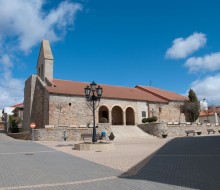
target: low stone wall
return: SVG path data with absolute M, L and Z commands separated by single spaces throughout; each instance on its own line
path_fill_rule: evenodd
M 165 123 L 150 123 L 146 124 L 141 124 L 137 126 L 145 132 L 152 135 L 159 137 L 161 137 L 161 135 L 163 132 L 163 131 L 167 130 L 167 124 Z
M 24 132 L 14 133 L 8 133 L 7 135 L 15 139 L 30 140 L 31 140 L 31 133 L 28 131 Z
M 81 138 L 81 134 L 92 134 L 93 128 L 81 128 L 63 127 L 56 127 L 54 128 L 35 129 L 34 130 L 34 140 L 37 141 L 64 141 L 64 133 L 66 133 L 67 137 L 66 141 L 78 141 L 82 140 Z M 96 131 L 97 133 L 101 134 L 102 131 L 106 131 L 108 135 L 109 133 L 110 135 L 111 128 L 108 126 L 99 126 Z
M 159 137 L 164 133 L 168 134 L 168 137 L 173 137 L 186 136 L 186 132 L 185 131 L 189 130 L 193 130 L 202 132 L 202 135 L 208 135 L 207 129 L 212 129 L 216 131 L 217 134 L 219 129 L 220 131 L 220 126 L 213 126 L 215 125 L 208 126 L 204 124 L 202 125 L 193 124 L 191 125 L 182 124 L 176 125 L 167 125 L 167 123 L 150 123 L 146 124 L 141 124 L 137 126 L 147 133 Z

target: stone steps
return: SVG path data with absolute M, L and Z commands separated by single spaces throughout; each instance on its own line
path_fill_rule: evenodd
M 125 125 L 127 126 L 119 125 L 111 125 L 111 129 L 114 134 L 117 138 L 140 138 L 151 137 L 155 137 L 151 135 L 144 132 L 139 128 L 135 125 Z

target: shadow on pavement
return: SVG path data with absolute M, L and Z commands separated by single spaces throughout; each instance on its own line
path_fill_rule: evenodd
M 205 137 L 192 137 L 176 138 L 170 141 L 161 148 L 154 154 L 148 157 L 125 173 L 120 176 L 121 178 L 125 178 L 133 180 L 145 180 L 150 181 L 183 187 L 208 190 L 220 190 L 220 136 L 207 136 Z M 135 171 L 135 168 L 141 168 L 136 174 L 128 176 L 128 175 L 132 170 Z

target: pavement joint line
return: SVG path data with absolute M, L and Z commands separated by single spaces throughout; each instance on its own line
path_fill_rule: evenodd
M 13 190 L 21 189 L 32 188 L 36 188 L 51 187 L 67 185 L 74 185 L 88 183 L 94 182 L 107 180 L 112 179 L 117 179 L 117 176 L 108 176 L 110 177 L 106 177 L 93 179 L 84 180 L 71 182 L 55 183 L 51 184 L 42 184 L 32 185 L 18 186 L 14 187 L 16 186 L 6 187 L 0 187 L 0 190 L 10 190 L 8 189 Z
M 57 150 L 53 150 L 51 151 L 42 151 L 28 152 L 22 152 L 8 153 L 0 153 L 0 155 L 5 155 L 18 154 L 28 154 L 33 153 L 31 154 L 38 153 L 42 153 L 55 152 L 59 152 Z

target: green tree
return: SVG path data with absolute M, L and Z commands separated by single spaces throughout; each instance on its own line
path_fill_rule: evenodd
M 198 102 L 198 99 L 195 92 L 191 89 L 190 89 L 188 93 L 189 101 L 192 102 Z
M 184 106 L 183 104 L 182 108 L 186 116 L 186 120 L 191 122 L 195 122 L 198 119 L 200 111 L 200 102 L 199 102 L 195 92 L 191 89 L 190 89 L 188 93 L 189 100 L 187 101 L 185 101 Z

